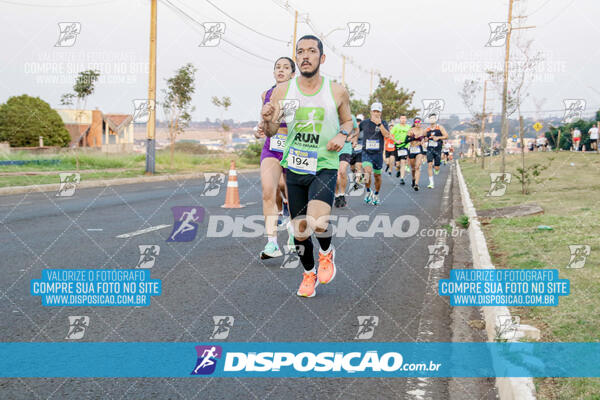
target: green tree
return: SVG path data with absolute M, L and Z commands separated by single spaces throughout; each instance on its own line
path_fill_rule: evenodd
M 368 115 L 369 111 L 369 106 L 363 101 L 359 99 L 355 99 L 351 98 L 350 101 L 350 105 L 351 111 L 353 115 L 363 114 L 363 116 L 364 116 Z
M 213 96 L 211 100 L 212 102 L 216 107 L 223 108 L 225 112 L 227 112 L 232 103 L 230 97 L 226 96 L 221 99 L 215 96 Z M 221 115 L 221 126 L 224 131 L 229 131 L 230 127 L 225 123 L 223 119 L 223 115 Z
M 562 125 L 558 127 L 550 126 L 549 131 L 545 132 L 545 136 L 551 145 L 555 148 L 557 147 L 558 131 L 560 128 L 560 143 L 558 143 L 558 148 L 564 150 L 570 150 L 573 144 L 572 135 L 572 130 L 576 128 L 580 130 L 581 134 L 581 146 L 585 146 L 587 150 L 590 150 L 590 140 L 588 132 L 591 127 L 597 123 L 593 120 L 583 120 L 581 119 L 576 121 Z
M 419 110 L 411 107 L 412 100 L 415 92 L 399 87 L 397 81 L 393 81 L 391 77 L 381 77 L 378 86 L 374 91 L 369 98 L 368 106 L 370 106 L 373 102 L 381 102 L 383 107 L 382 118 L 383 119 L 388 121 L 392 119 L 397 118 L 402 114 L 405 114 L 409 118 L 415 117 Z M 370 107 L 366 108 L 365 117 L 367 117 Z
M 177 70 L 174 76 L 166 80 L 167 88 L 163 90 L 164 97 L 162 105 L 168 123 L 171 154 L 171 165 L 172 167 L 174 156 L 175 140 L 177 135 L 183 132 L 186 127 L 188 127 L 191 120 L 191 113 L 196 108 L 191 105 L 192 95 L 195 91 L 195 75 L 196 69 L 191 63 L 187 63 L 182 67 Z
M 69 145 L 70 140 L 70 136 L 64 125 L 63 121 L 56 111 L 51 108 L 49 104 L 37 97 L 33 97 L 25 95 L 10 97 L 5 104 L 0 105 L 0 141 L 8 141 L 12 147 L 30 147 L 37 146 L 39 142 L 39 136 L 43 136 L 45 145 L 65 147 Z
M 60 101 L 61 105 L 66 106 L 72 106 L 73 104 L 73 99 L 75 96 L 75 94 L 71 93 L 67 93 L 62 95 Z
M 89 70 L 85 71 L 81 71 L 78 75 L 73 88 L 74 93 L 66 93 L 61 96 L 61 105 L 68 106 L 73 105 L 73 99 L 77 97 L 76 116 L 78 124 L 81 124 L 81 116 L 83 112 L 79 110 L 85 109 L 87 98 L 93 93 L 95 88 L 94 84 L 98 79 L 100 75 L 99 71 L 95 70 Z M 79 171 L 79 162 L 78 153 L 75 151 L 76 167 L 77 171 Z M 87 146 L 87 138 L 85 134 L 83 137 L 83 147 Z M 75 144 L 76 148 L 79 144 L 78 142 Z
M 77 98 L 77 110 L 84 110 L 86 107 L 87 98 L 94 92 L 95 88 L 94 84 L 98 79 L 100 75 L 99 71 L 93 70 L 87 70 L 79 73 L 74 86 L 73 89 Z M 83 147 L 87 147 L 87 139 L 85 135 L 83 137 Z M 68 94 L 63 96 L 62 100 L 66 98 Z M 78 159 L 77 162 L 78 165 Z

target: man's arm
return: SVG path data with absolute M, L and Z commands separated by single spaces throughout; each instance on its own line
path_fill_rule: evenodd
M 352 142 L 354 144 L 356 143 L 358 138 L 359 134 L 358 128 L 354 128 L 354 126 L 351 133 L 350 133 L 348 141 Z
M 352 124 L 353 122 L 352 129 L 348 138 L 347 141 L 352 142 L 354 145 L 359 134 L 358 124 L 357 122 L 355 127 L 354 125 L 355 123 L 355 119 L 353 117 Z
M 340 84 L 332 82 L 332 90 L 337 107 L 339 119 L 340 130 L 344 130 L 347 132 L 352 132 L 353 124 L 350 107 L 349 95 L 346 89 Z M 327 146 L 327 150 L 332 151 L 337 151 L 341 150 L 347 138 L 347 136 L 339 132 L 335 137 L 328 142 Z
M 332 83 L 332 87 L 334 96 L 338 109 L 340 128 L 348 132 L 352 132 L 353 128 L 353 124 L 351 112 L 350 107 L 349 95 L 346 89 L 341 85 L 337 83 Z
M 448 135 L 447 132 L 443 126 L 439 125 L 439 127 L 443 135 L 444 136 L 441 136 L 439 140 L 444 140 L 448 139 Z
M 266 136 L 271 137 L 276 133 L 280 125 L 283 116 L 279 102 L 284 99 L 286 91 L 290 81 L 278 84 L 273 91 L 270 98 L 270 101 L 263 106 L 261 113 L 262 121 L 261 120 L 262 128 Z
M 382 121 L 380 128 L 381 133 L 385 138 L 390 139 L 395 141 L 394 137 L 392 136 L 387 127 L 387 123 L 388 122 Z

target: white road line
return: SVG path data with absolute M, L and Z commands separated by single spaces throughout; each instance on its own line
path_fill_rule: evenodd
M 0 204 L 0 207 L 4 207 L 15 206 L 19 205 L 32 204 L 32 202 L 22 202 L 20 203 L 4 204 Z
M 116 238 L 127 238 L 135 236 L 154 231 L 169 227 L 172 225 L 166 225 L 162 224 L 164 225 L 159 225 L 151 227 L 136 231 L 116 236 Z
M 434 269 L 430 267 L 428 275 L 422 309 L 418 327 L 416 342 L 431 342 L 430 337 L 436 334 L 432 331 L 436 329 L 436 318 L 433 313 L 433 307 L 435 300 L 440 297 L 437 292 L 438 280 L 444 277 L 445 264 L 440 268 Z M 411 399 L 420 400 L 431 399 L 432 391 L 432 379 L 425 377 L 407 378 L 407 393 Z M 450 205 L 451 186 L 452 180 L 453 166 L 449 170 L 447 179 L 443 191 L 440 209 L 440 216 L 437 221 L 439 225 L 443 226 L 449 223 L 453 224 L 453 221 L 449 221 L 444 215 L 447 211 Z M 446 245 L 446 236 L 444 235 L 435 239 L 435 245 Z M 430 300 L 433 296 L 434 300 Z
M 88 231 L 103 231 L 103 228 L 87 228 L 89 229 L 85 229 Z

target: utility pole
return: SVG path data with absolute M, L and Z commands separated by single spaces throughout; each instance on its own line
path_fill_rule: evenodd
M 507 112 L 507 102 L 508 80 L 509 59 L 510 41 L 512 29 L 512 9 L 514 0 L 509 0 L 508 23 L 508 29 L 505 47 L 504 79 L 503 83 L 502 102 L 502 118 L 501 141 L 501 173 L 505 174 L 505 154 L 507 142 L 508 129 Z
M 505 49 L 504 77 L 502 99 L 502 118 L 501 141 L 501 172 L 505 174 L 505 151 L 507 143 L 508 131 L 507 109 L 508 83 L 509 62 L 510 46 L 511 35 L 513 30 L 536 28 L 533 26 L 527 26 L 512 28 L 512 22 L 513 18 L 512 13 L 514 0 L 509 0 L 508 21 L 508 28 Z M 526 16 L 519 16 L 514 18 L 516 19 L 526 18 Z
M 482 171 L 485 167 L 484 148 L 484 143 L 485 143 L 484 139 L 485 125 L 486 117 L 487 117 L 485 109 L 486 107 L 486 100 L 487 84 L 487 80 L 484 81 L 483 102 L 482 120 L 481 127 L 480 145 L 481 153 L 481 165 Z
M 524 139 L 524 123 L 522 115 L 520 115 L 519 118 L 519 126 L 520 138 L 522 158 L 522 180 L 521 178 L 522 186 L 522 194 L 526 194 L 527 193 L 527 189 L 524 177 L 525 171 L 525 160 Z
M 294 61 L 295 63 L 296 59 L 296 45 L 297 29 L 298 11 L 296 10 L 295 9 L 294 26 L 293 38 L 292 49 L 292 58 Z
M 344 55 L 342 55 L 342 85 L 345 86 L 345 66 L 346 56 Z
M 146 174 L 151 175 L 155 173 L 155 136 L 156 114 L 156 36 L 157 14 L 157 0 L 151 0 L 150 34 L 149 69 L 148 105 L 149 118 L 147 124 L 146 162 Z

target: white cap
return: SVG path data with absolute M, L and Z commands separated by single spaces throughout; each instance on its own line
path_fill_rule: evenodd
M 356 119 L 364 120 L 364 115 L 362 114 L 358 114 L 356 117 Z
M 382 104 L 378 102 L 376 102 L 372 104 L 370 110 L 373 111 L 377 111 L 382 112 Z

